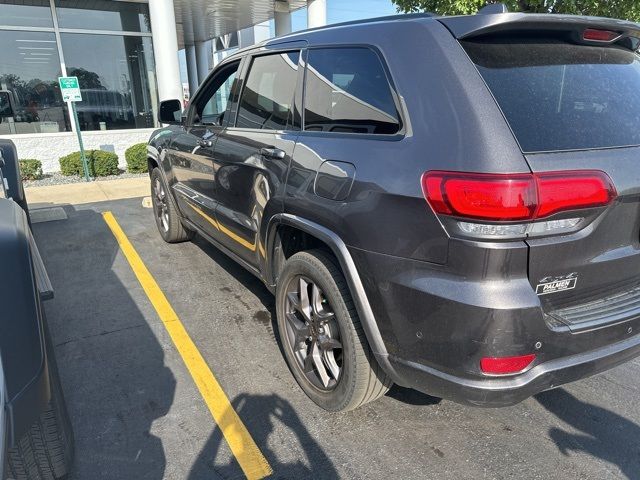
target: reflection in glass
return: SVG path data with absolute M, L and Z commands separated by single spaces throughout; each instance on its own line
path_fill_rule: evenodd
M 57 78 L 60 74 L 60 63 L 54 34 L 42 32 L 0 31 L 0 43 L 3 47 L 0 51 L 0 90 L 10 90 L 13 94 L 16 109 L 15 117 L 0 124 L 0 134 L 33 133 L 51 133 L 70 130 L 65 104 L 62 100 Z
M 232 70 L 229 76 L 221 85 L 203 107 L 200 116 L 201 118 L 200 123 L 207 125 L 221 124 L 222 115 L 225 113 L 232 86 L 236 76 L 237 70 Z
M 20 4 L 14 0 L 0 0 L 0 25 L 9 26 L 17 26 L 40 27 L 53 28 L 53 22 L 49 0 L 31 0 L 27 2 L 19 2 Z
M 157 98 L 151 38 L 146 37 L 80 34 L 62 34 L 61 39 L 66 62 L 68 75 L 78 77 L 83 99 L 77 106 L 78 113 L 82 130 L 95 130 L 141 128 L 151 128 L 156 126 Z
M 56 0 L 56 11 L 60 28 L 69 28 L 98 30 L 121 31 L 142 32 L 146 33 L 150 32 L 148 5 L 143 3 L 124 2 L 109 0 L 93 0 L 89 1 L 67 0 Z
M 268 129 L 285 129 L 290 114 L 297 78 L 299 52 L 289 52 L 289 53 L 269 55 L 257 57 L 253 60 L 250 72 L 240 101 L 236 126 L 245 128 Z
M 333 48 L 329 49 L 313 49 L 309 50 L 305 100 L 305 131 L 326 131 L 330 132 L 390 134 L 397 133 L 400 128 L 399 118 L 387 78 L 379 58 L 372 50 L 365 48 Z

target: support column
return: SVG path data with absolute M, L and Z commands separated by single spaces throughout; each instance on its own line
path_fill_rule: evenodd
M 178 45 L 174 5 L 173 0 L 149 0 L 149 10 L 152 32 L 152 37 L 155 60 L 159 100 L 183 99 L 178 57 Z
M 274 16 L 275 36 L 277 37 L 285 35 L 291 33 L 292 29 L 291 12 L 290 14 L 289 4 L 285 2 L 277 1 L 276 0 L 274 10 Z
M 308 28 L 313 28 L 318 27 L 325 26 L 327 22 L 327 17 L 326 0 L 307 0 L 307 23 Z
M 197 65 L 196 56 L 196 50 L 195 45 L 185 45 L 185 52 L 187 67 L 188 79 L 190 92 L 190 96 L 194 95 L 199 85 Z
M 198 83 L 200 84 L 204 82 L 209 72 L 209 51 L 207 42 L 196 42 L 195 47 L 197 70 Z

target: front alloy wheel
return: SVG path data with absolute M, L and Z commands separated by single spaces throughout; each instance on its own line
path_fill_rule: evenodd
M 159 176 L 156 176 L 154 183 L 153 181 L 154 209 L 159 227 L 165 232 L 169 232 L 169 215 L 167 195 L 162 182 Z

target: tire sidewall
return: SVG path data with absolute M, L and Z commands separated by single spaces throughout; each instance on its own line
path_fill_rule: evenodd
M 295 255 L 287 262 L 278 280 L 276 291 L 276 305 L 277 323 L 283 351 L 290 369 L 292 373 L 303 390 L 316 404 L 329 411 L 339 411 L 347 408 L 353 396 L 356 375 L 355 346 L 355 334 L 350 313 L 337 285 L 331 274 L 320 260 L 310 254 L 304 252 Z M 327 299 L 336 317 L 336 323 L 339 328 L 343 362 L 340 378 L 335 388 L 329 392 L 320 390 L 309 381 L 299 365 L 289 342 L 285 317 L 286 288 L 293 278 L 301 274 L 319 286 Z
M 157 228 L 163 240 L 169 243 L 173 243 L 177 241 L 183 240 L 180 236 L 184 228 L 181 223 L 178 212 L 167 184 L 160 170 L 156 166 L 151 173 L 151 196 L 153 208 L 153 213 Z M 163 186 L 167 198 L 168 220 L 168 227 L 167 231 L 164 230 L 157 214 L 157 201 L 155 193 L 154 185 L 157 178 Z

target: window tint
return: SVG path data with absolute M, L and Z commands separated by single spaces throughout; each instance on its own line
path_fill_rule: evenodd
M 105 0 L 77 1 L 79 0 L 55 0 L 56 11 L 60 28 L 70 28 L 119 31 L 150 32 L 150 22 L 148 5 L 144 3 L 139 3 Z
M 331 49 L 309 49 L 305 99 L 305 130 L 312 131 L 388 134 L 397 133 L 400 128 L 400 121 L 387 78 L 379 58 L 372 50 L 365 48 L 335 48 Z
M 281 54 L 267 55 L 254 58 L 252 64 L 246 84 L 243 90 L 238 110 L 237 127 L 261 129 L 285 129 L 290 114 L 296 86 L 299 52 L 289 52 Z
M 68 75 L 78 77 L 83 100 L 77 103 L 76 107 L 82 130 L 101 130 L 141 128 L 151 128 L 156 125 L 157 111 L 157 93 L 154 72 L 154 61 L 151 37 L 88 34 L 62 33 L 61 39 Z
M 53 22 L 49 0 L 32 0 L 28 2 L 17 2 L 14 0 L 0 0 L 0 25 L 10 26 L 46 27 L 53 28 Z
M 0 90 L 8 90 L 12 92 L 15 110 L 14 117 L 0 123 L 0 135 L 11 134 L 56 133 L 70 130 L 65 104 L 62 99 L 57 79 L 61 74 L 59 57 L 54 33 L 14 31 L 0 30 Z
M 532 152 L 603 148 L 636 145 L 640 143 L 640 57 L 631 51 L 616 47 L 598 47 L 570 44 L 552 40 L 532 39 L 519 39 L 517 43 L 496 39 L 482 42 L 465 42 L 464 46 L 492 91 L 524 152 Z
M 222 125 L 234 80 L 235 80 L 239 63 L 236 63 L 221 71 L 214 79 L 208 88 L 208 95 L 204 96 L 197 106 L 197 117 L 194 122 L 209 125 Z

